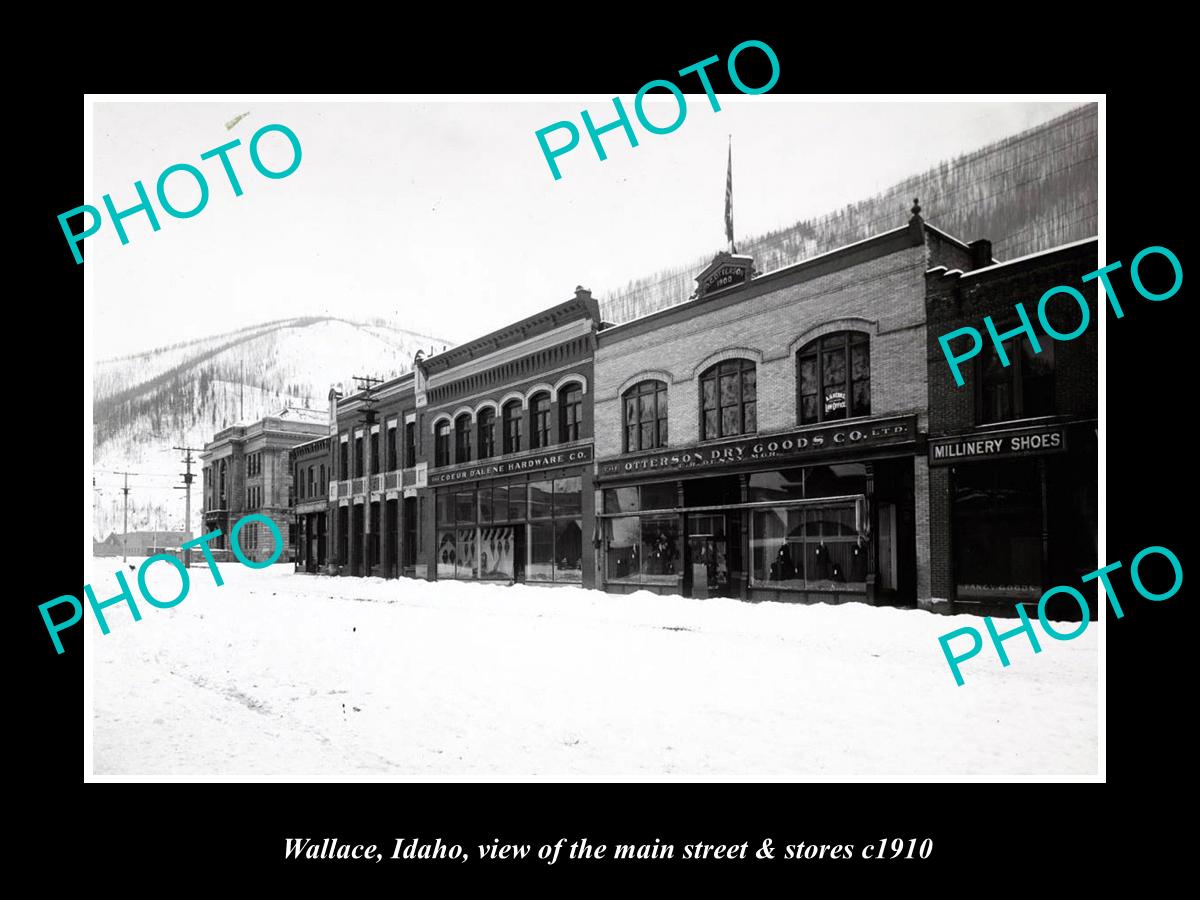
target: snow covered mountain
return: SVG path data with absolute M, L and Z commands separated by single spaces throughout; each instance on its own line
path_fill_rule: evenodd
M 450 346 L 440 338 L 417 334 L 376 321 L 361 323 L 328 316 L 281 320 L 167 346 L 136 355 L 100 361 L 94 371 L 93 401 L 95 485 L 93 527 L 98 540 L 123 527 L 122 471 L 137 473 L 129 477 L 129 530 L 184 529 L 184 494 L 173 486 L 182 484 L 182 455 L 173 446 L 200 447 L 220 429 L 292 407 L 297 418 L 323 418 L 330 385 L 340 382 L 352 390 L 353 374 L 389 378 L 410 370 L 414 353 Z M 191 530 L 199 528 L 199 480 L 194 485 Z

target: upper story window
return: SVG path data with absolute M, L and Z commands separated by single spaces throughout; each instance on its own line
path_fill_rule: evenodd
M 657 380 L 647 380 L 634 385 L 623 394 L 625 433 L 625 452 L 668 447 L 668 425 L 667 384 Z
M 549 446 L 551 441 L 551 399 L 548 393 L 542 392 L 530 399 L 530 419 L 531 423 L 530 448 L 535 449 Z
M 405 468 L 413 468 L 416 466 L 416 422 L 409 422 L 405 424 Z
M 460 463 L 470 461 L 472 457 L 471 415 L 464 413 L 455 420 L 455 460 Z
M 307 487 L 306 496 L 314 496 L 316 492 L 315 483 L 315 469 L 311 464 L 308 468 L 307 479 Z
M 340 442 L 339 476 L 342 481 L 350 478 L 348 440 Z
M 355 478 L 363 477 L 365 471 L 364 448 L 362 436 L 356 436 L 354 440 L 355 442 Z
M 564 442 L 577 440 L 581 437 L 582 415 L 582 387 L 577 383 L 564 386 L 559 392 L 559 441 Z
M 326 467 L 322 464 L 320 467 L 320 479 L 318 485 L 319 489 L 324 493 L 328 494 L 328 483 L 326 479 Z
M 435 438 L 435 466 L 445 466 L 450 464 L 450 424 L 448 420 L 442 420 L 436 425 Z
M 395 471 L 398 467 L 397 429 L 394 425 L 387 428 L 387 471 Z
M 495 426 L 496 418 L 495 411 L 490 408 L 484 408 L 479 412 L 477 424 L 478 438 L 478 459 L 485 459 L 495 455 Z
M 376 431 L 370 434 L 370 471 L 377 474 L 380 470 L 380 434 Z
M 750 359 L 732 359 L 720 363 L 708 369 L 701 376 L 701 439 L 705 440 L 742 434 L 749 434 L 757 431 L 756 405 L 756 364 Z
M 227 492 L 226 491 L 226 461 L 222 460 L 219 467 L 219 504 L 218 508 L 225 508 Z
M 1018 336 L 1003 343 L 1010 363 L 1007 367 L 1001 366 L 998 354 L 993 351 L 982 354 L 979 364 L 978 421 L 982 424 L 1049 415 L 1054 414 L 1054 347 L 1051 341 L 1043 341 L 1041 353 L 1034 353 L 1029 341 Z
M 519 400 L 513 400 L 504 405 L 502 412 L 503 424 L 503 453 L 507 454 L 521 451 L 521 435 L 522 405 Z
M 869 336 L 864 332 L 845 331 L 826 335 L 807 344 L 797 353 L 797 378 L 798 414 L 800 425 L 869 415 L 871 411 Z

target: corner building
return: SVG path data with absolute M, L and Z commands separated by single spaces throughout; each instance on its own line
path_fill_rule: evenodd
M 700 276 L 694 300 L 599 332 L 595 364 L 598 539 L 597 578 L 607 591 L 625 593 L 641 589 L 698 597 L 925 605 L 930 597 L 930 529 L 928 512 L 926 274 L 932 266 L 973 269 L 979 252 L 924 222 L 915 203 L 910 221 L 902 227 L 772 272 L 758 275 L 750 257 L 720 253 Z
M 598 304 L 586 290 L 578 287 L 574 298 L 478 339 L 417 362 L 416 391 L 433 513 L 421 524 L 432 553 L 428 572 L 429 578 L 595 586 L 592 387 L 594 354 L 599 318 Z

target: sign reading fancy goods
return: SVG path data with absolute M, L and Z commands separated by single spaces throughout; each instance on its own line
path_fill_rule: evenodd
M 527 456 L 518 459 L 484 462 L 454 470 L 442 471 L 430 471 L 428 475 L 428 484 L 435 485 L 505 476 L 591 462 L 592 458 L 592 445 L 582 445 L 553 452 Z
M 764 436 L 664 453 L 600 462 L 598 474 L 601 478 L 635 474 L 649 470 L 679 471 L 706 467 L 726 466 L 770 460 L 789 460 L 828 451 L 909 442 L 916 438 L 916 417 L 912 415 L 814 427 L 776 435 Z

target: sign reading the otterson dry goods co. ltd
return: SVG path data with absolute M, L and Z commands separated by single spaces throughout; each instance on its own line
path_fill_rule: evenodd
M 783 462 L 802 461 L 804 457 L 826 451 L 909 442 L 916 438 L 916 417 L 906 416 L 863 420 L 835 425 L 816 426 L 776 435 L 758 437 L 633 458 L 599 462 L 599 476 L 606 477 L 635 474 L 651 470 L 677 471 L 708 467 L 716 467 L 778 459 Z
M 512 475 L 549 469 L 563 466 L 590 463 L 593 457 L 591 445 L 583 445 L 540 454 L 529 455 L 518 459 L 500 460 L 493 462 L 482 461 L 475 465 L 447 471 L 429 471 L 428 476 L 428 485 L 439 485 Z
M 1066 450 L 1066 432 L 1062 425 L 991 432 L 984 434 L 931 440 L 929 444 L 930 465 L 948 465 L 973 459 L 990 459 L 1061 452 Z

